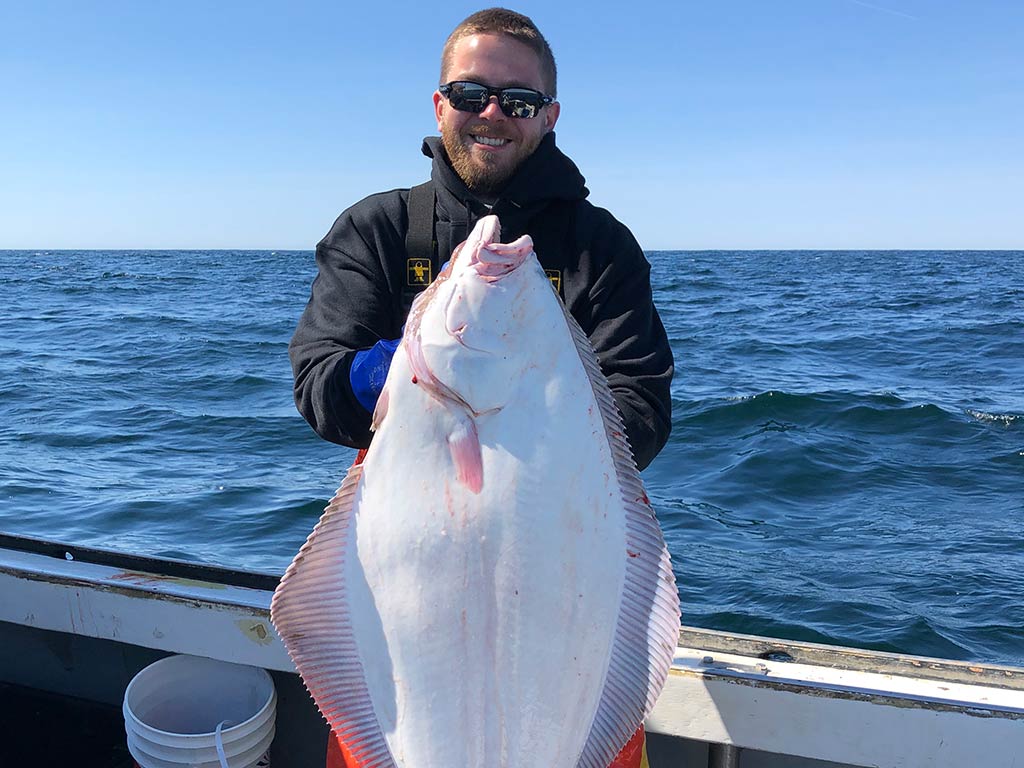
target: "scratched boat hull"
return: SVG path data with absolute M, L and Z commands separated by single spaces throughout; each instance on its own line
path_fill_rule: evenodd
M 31 764 L 11 757 L 20 748 L 40 765 L 50 742 L 62 759 L 80 766 L 111 766 L 111 752 L 124 737 L 119 706 L 128 682 L 144 666 L 171 653 L 187 653 L 260 666 L 270 670 L 279 693 L 277 733 L 271 755 L 274 768 L 322 766 L 328 729 L 307 695 L 268 617 L 276 577 L 0 535 L 0 685 L 7 714 L 4 740 L 0 740 L 0 765 Z M 665 690 L 647 723 L 651 768 L 731 765 L 739 748 L 744 768 L 834 768 L 870 765 L 909 768 L 961 768 L 966 765 L 1012 765 L 1024 751 L 1024 669 L 913 657 L 684 628 Z M 57 705 L 77 701 L 91 704 L 90 717 L 105 709 L 111 719 L 110 742 L 88 745 L 52 737 Z M 38 712 L 38 732 L 26 713 Z

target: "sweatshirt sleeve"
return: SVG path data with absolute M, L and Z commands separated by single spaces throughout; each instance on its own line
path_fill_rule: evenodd
M 364 201 L 341 215 L 316 249 L 317 275 L 313 283 L 310 297 L 289 346 L 289 354 L 294 376 L 294 397 L 298 410 L 317 433 L 326 440 L 357 448 L 366 447 L 370 440 L 370 415 L 359 403 L 350 386 L 349 371 L 356 351 L 368 348 L 381 339 L 394 339 L 400 335 L 383 252 L 404 246 L 392 227 L 365 221 L 359 209 L 368 207 Z
M 590 288 L 580 313 L 586 317 L 586 323 L 577 315 L 590 339 L 624 420 L 627 435 L 639 469 L 647 467 L 665 444 L 671 431 L 671 400 L 670 387 L 674 369 L 673 357 L 666 333 L 653 301 L 650 280 L 650 266 L 639 245 L 628 229 L 607 215 L 611 228 L 592 240 L 592 251 L 587 256 L 593 273 L 589 281 Z

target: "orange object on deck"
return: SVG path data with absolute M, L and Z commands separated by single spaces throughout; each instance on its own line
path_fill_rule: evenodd
M 645 746 L 645 733 L 642 725 L 626 744 L 608 768 L 649 768 Z
M 325 768 L 360 768 L 359 764 L 352 755 L 342 740 L 332 731 L 329 736 L 327 747 Z
M 609 768 L 649 768 L 645 746 L 645 734 L 642 725 L 630 739 L 610 765 Z M 328 740 L 325 768 L 361 768 L 343 742 L 332 733 Z

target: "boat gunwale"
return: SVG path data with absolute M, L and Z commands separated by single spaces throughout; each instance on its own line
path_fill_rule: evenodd
M 853 671 L 875 672 L 919 679 L 983 685 L 1010 690 L 1024 690 L 1024 668 L 985 662 L 963 661 L 799 641 L 784 640 L 694 627 L 683 627 L 680 633 L 679 645 L 688 648 L 698 648 L 712 654 L 716 652 L 745 656 L 771 661 L 782 666 L 793 662 Z M 779 660 L 777 654 L 787 654 L 791 659 Z
M 272 592 L 280 581 L 281 574 L 247 570 L 164 557 L 137 555 L 116 550 L 61 543 L 56 541 L 9 534 L 0 532 L 0 549 L 42 555 L 63 561 L 80 562 L 167 577 Z
M 45 579 L 38 568 L 31 574 L 18 567 L 0 563 L 0 570 L 25 578 L 60 582 L 137 595 L 141 593 L 176 602 L 206 602 L 245 607 L 261 618 L 268 618 L 269 595 L 279 583 L 279 575 L 165 558 L 134 555 L 113 550 L 79 546 L 0 533 L 0 552 L 7 550 L 52 558 L 61 564 Z M 790 662 L 843 670 L 875 672 L 919 679 L 981 685 L 1017 691 L 1024 690 L 1024 669 L 1007 665 L 962 661 L 771 638 L 703 628 L 683 626 L 677 644 L 681 648 L 694 648 L 708 654 L 725 653 L 770 661 L 781 669 Z M 68 572 L 71 562 L 117 569 L 130 576 L 70 576 Z M 226 594 L 218 589 L 225 586 L 240 588 L 248 594 L 234 593 Z M 265 599 L 256 599 L 250 590 L 265 594 Z M 715 670 L 709 667 L 704 674 L 713 675 Z M 690 673 L 675 666 L 676 673 Z M 189 594 L 189 586 L 196 588 L 194 594 Z M 723 676 L 737 676 L 726 671 Z

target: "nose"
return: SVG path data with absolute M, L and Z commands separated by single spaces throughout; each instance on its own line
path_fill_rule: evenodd
M 498 103 L 498 97 L 492 95 L 488 100 L 488 102 L 484 110 L 478 115 L 480 116 L 492 120 L 501 118 L 502 120 L 505 116 Z

